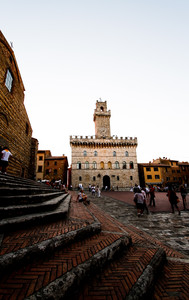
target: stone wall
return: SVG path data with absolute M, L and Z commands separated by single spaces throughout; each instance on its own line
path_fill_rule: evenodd
M 24 87 L 13 50 L 7 42 L 1 31 L 0 32 L 0 142 L 1 146 L 8 146 L 13 156 L 9 162 L 8 173 L 16 176 L 20 176 L 28 178 L 35 178 L 35 168 L 36 161 L 33 161 L 32 158 L 36 152 L 38 145 L 36 141 L 32 140 L 32 129 L 24 104 Z M 11 88 L 7 88 L 7 72 L 11 73 L 12 81 Z
M 78 137 L 70 137 L 70 142 L 72 153 L 72 184 L 73 188 L 77 188 L 79 183 L 82 183 L 84 188 L 87 188 L 89 184 L 93 184 L 98 185 L 102 188 L 104 185 L 104 177 L 108 176 L 110 180 L 110 188 L 121 190 L 129 190 L 135 183 L 139 184 L 138 171 L 136 150 L 137 144 L 137 138 L 125 138 L 111 137 L 108 139 L 97 139 L 93 136 L 85 137 Z M 78 164 L 80 161 L 80 170 Z

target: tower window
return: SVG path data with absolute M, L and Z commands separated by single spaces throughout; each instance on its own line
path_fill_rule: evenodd
M 77 169 L 81 169 L 81 162 L 77 162 Z
M 98 155 L 97 151 L 94 151 L 94 156 L 97 156 Z
M 83 151 L 83 156 L 87 156 L 87 151 Z
M 123 165 L 123 169 L 126 169 L 126 162 L 124 160 Z
M 5 82 L 5 85 L 9 91 L 10 93 L 12 89 L 13 79 L 12 73 L 8 70 L 7 71 Z
M 100 164 L 100 168 L 103 169 L 104 169 L 104 162 L 101 161 Z
M 130 169 L 134 169 L 134 165 L 132 161 L 130 163 Z
M 109 160 L 108 165 L 108 169 L 112 169 L 112 164 Z
M 30 134 L 29 133 L 29 125 L 30 124 L 26 123 L 26 135 Z
M 89 169 L 89 162 L 87 160 L 85 163 L 85 169 Z
M 113 151 L 113 155 L 115 158 L 116 155 L 116 151 Z
M 97 169 L 97 164 L 94 160 L 93 165 L 93 169 Z
M 125 153 L 126 158 L 127 157 L 129 156 L 128 151 L 125 152 Z
M 117 160 L 115 163 L 115 168 L 118 169 L 119 169 L 119 162 Z

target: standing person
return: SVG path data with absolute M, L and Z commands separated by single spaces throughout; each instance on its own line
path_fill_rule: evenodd
M 101 191 L 99 186 L 97 184 L 97 195 L 99 199 L 101 196 Z
M 186 198 L 187 192 L 186 188 L 182 185 L 180 187 L 180 191 L 183 202 L 183 207 L 185 211 L 186 209 Z
M 174 208 L 175 206 L 178 211 L 179 216 L 181 214 L 178 206 L 177 203 L 178 198 L 175 191 L 174 190 L 171 185 L 170 185 L 168 189 L 168 194 L 167 194 L 169 201 L 171 205 L 172 211 L 173 214 L 174 212 Z
M 133 189 L 133 192 L 136 193 L 138 192 L 138 188 L 139 189 L 137 184 L 136 183 Z
M 136 204 L 137 210 L 137 214 L 139 218 L 143 213 L 144 207 L 144 197 L 140 189 L 138 189 L 138 193 L 137 191 L 134 195 L 134 201 Z
M 144 205 L 144 210 L 146 210 L 148 215 L 149 213 L 149 211 L 147 205 L 147 201 L 146 194 L 144 186 L 141 191 L 142 195 L 143 194 L 144 199 L 144 203 L 143 207 Z
M 151 184 L 150 189 L 150 202 L 149 206 L 153 205 L 151 204 L 153 203 L 154 208 L 155 206 L 155 189 Z
M 8 165 L 9 157 L 13 155 L 12 154 L 9 150 L 8 147 L 4 147 L 4 150 L 1 151 L 1 161 L 2 173 L 6 174 L 6 170 Z
M 92 185 L 91 190 L 93 198 L 94 196 L 95 198 L 95 191 L 96 193 L 95 186 L 96 185 Z
M 145 189 L 146 193 L 146 199 L 149 199 L 150 194 L 150 190 L 147 186 Z

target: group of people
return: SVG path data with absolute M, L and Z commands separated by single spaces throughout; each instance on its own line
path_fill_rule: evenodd
M 136 205 L 137 209 L 137 214 L 139 218 L 143 213 L 145 209 L 149 215 L 149 212 L 147 204 L 147 200 L 150 196 L 149 205 L 149 206 L 153 205 L 154 207 L 156 206 L 155 199 L 155 188 L 151 185 L 150 188 L 140 188 L 140 186 L 135 185 L 134 190 L 133 188 L 134 194 L 134 201 Z M 177 209 L 179 216 L 181 213 L 178 205 L 179 199 L 175 190 L 172 185 L 168 185 L 168 191 L 167 196 L 169 201 L 171 205 L 172 213 L 174 213 L 176 208 L 176 211 Z M 187 192 L 186 188 L 182 185 L 180 188 L 181 198 L 182 196 L 183 206 L 184 210 L 186 210 L 186 198 Z
M 6 172 L 8 165 L 9 158 L 13 155 L 12 154 L 9 149 L 8 147 L 0 147 L 0 173 L 6 174 Z
M 90 191 L 92 195 L 94 198 L 97 194 L 98 199 L 99 198 L 101 197 L 101 190 L 99 186 L 97 184 L 97 186 L 89 184 L 88 189 L 89 189 L 89 193 Z
M 142 214 L 143 215 L 144 210 L 146 210 L 147 214 L 149 214 L 149 212 L 147 204 L 147 197 L 146 188 L 141 188 L 135 184 L 135 186 L 133 190 L 134 192 L 134 201 L 136 205 L 137 209 L 137 214 L 139 218 Z M 155 197 L 155 192 L 154 194 L 154 199 Z

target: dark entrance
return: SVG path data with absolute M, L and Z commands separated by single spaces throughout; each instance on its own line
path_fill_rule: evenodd
M 104 190 L 106 185 L 107 186 L 109 191 L 110 187 L 110 177 L 107 175 L 106 174 L 103 178 L 103 186 Z

